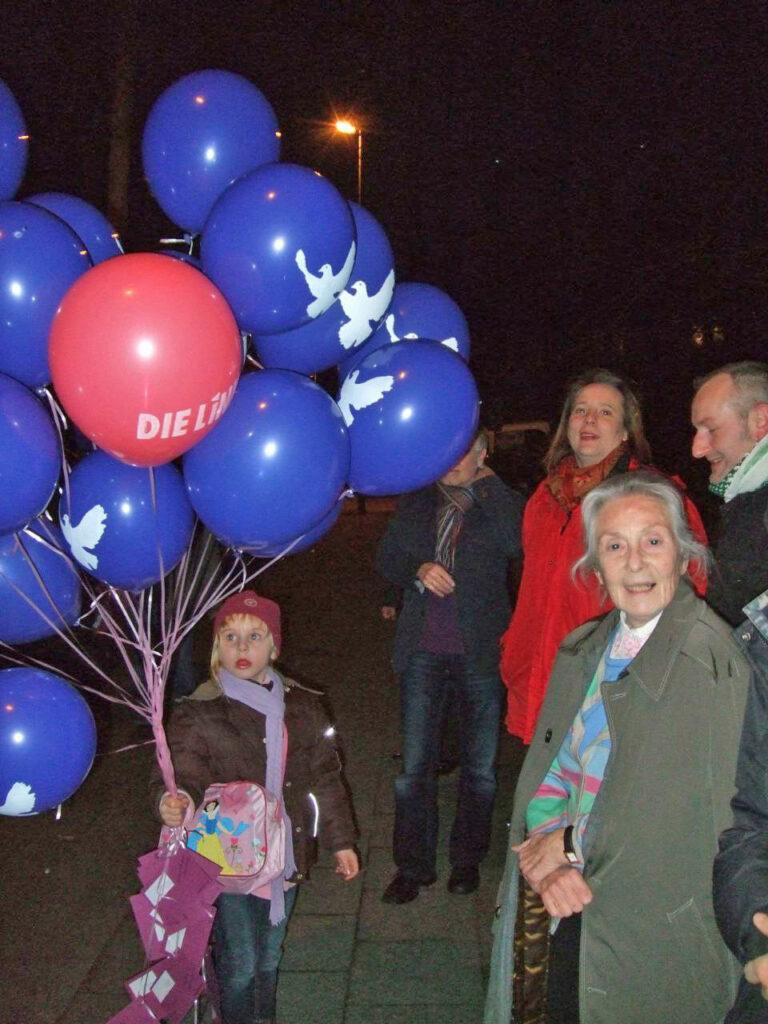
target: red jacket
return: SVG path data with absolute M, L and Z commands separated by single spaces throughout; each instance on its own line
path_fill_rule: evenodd
M 502 639 L 501 674 L 508 690 L 507 729 L 527 744 L 531 742 L 557 651 L 564 638 L 580 624 L 607 611 L 612 607 L 610 600 L 603 599 L 599 585 L 592 574 L 588 581 L 571 579 L 571 567 L 583 553 L 581 508 L 577 506 L 569 516 L 553 496 L 545 480 L 540 484 L 527 503 L 523 517 L 522 539 L 524 555 L 523 573 L 516 605 L 508 628 Z M 686 495 L 684 499 L 689 524 L 697 540 L 706 544 L 707 538 L 697 507 Z M 706 591 L 706 576 L 700 573 L 693 582 L 700 597 Z M 643 468 L 635 458 L 628 465 L 628 471 Z M 682 482 L 673 477 L 682 490 Z

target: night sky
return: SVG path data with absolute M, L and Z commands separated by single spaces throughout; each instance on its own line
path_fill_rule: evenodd
M 564 380 L 587 365 L 603 364 L 634 377 L 641 389 L 657 463 L 703 477 L 685 456 L 691 379 L 697 373 L 736 357 L 768 358 L 765 330 L 768 282 L 768 59 L 768 9 L 763 2 L 491 2 L 413 3 L 334 2 L 122 3 L 7 3 L 3 13 L 0 74 L 17 97 L 32 137 L 29 167 L 19 198 L 45 189 L 72 192 L 107 210 L 107 165 L 116 67 L 131 68 L 130 102 L 133 152 L 128 218 L 118 225 L 128 250 L 151 248 L 171 229 L 142 180 L 140 136 L 148 110 L 163 89 L 187 72 L 213 66 L 239 72 L 260 87 L 276 110 L 283 134 L 283 158 L 322 170 L 349 198 L 355 191 L 355 144 L 323 127 L 336 114 L 355 113 L 365 124 L 364 203 L 386 228 L 396 253 L 398 280 L 426 281 L 444 289 L 462 306 L 472 330 L 472 366 L 484 397 L 486 422 L 557 416 Z

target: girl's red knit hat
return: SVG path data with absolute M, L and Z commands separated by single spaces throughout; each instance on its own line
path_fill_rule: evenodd
M 245 590 L 226 599 L 216 612 L 213 624 L 214 635 L 216 635 L 226 619 L 237 614 L 248 615 L 261 619 L 268 627 L 272 636 L 277 650 L 281 650 L 281 614 L 279 605 L 274 601 L 258 595 L 253 590 Z

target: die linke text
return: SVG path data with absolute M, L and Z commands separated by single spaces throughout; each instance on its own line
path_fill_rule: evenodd
M 215 423 L 221 416 L 231 401 L 236 385 L 232 385 L 227 391 L 214 394 L 209 401 L 201 403 L 195 408 L 186 408 L 157 415 L 147 412 L 142 412 L 138 415 L 136 436 L 138 440 L 166 439 L 200 431 Z

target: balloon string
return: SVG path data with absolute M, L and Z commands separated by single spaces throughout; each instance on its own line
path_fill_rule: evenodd
M 212 535 L 196 523 L 191 542 L 169 580 L 163 574 L 159 581 L 159 615 L 152 587 L 136 595 L 126 590 L 111 587 L 97 592 L 91 576 L 81 571 L 80 580 L 91 605 L 77 621 L 93 635 L 107 637 L 119 653 L 134 695 L 120 682 L 113 678 L 91 657 L 65 623 L 66 631 L 23 593 L 24 599 L 35 608 L 51 629 L 102 683 L 101 689 L 76 680 L 60 668 L 26 654 L 20 656 L 11 646 L 0 641 L 0 656 L 14 664 L 32 664 L 64 676 L 88 693 L 133 711 L 150 724 L 155 739 L 144 744 L 131 744 L 126 750 L 154 742 L 158 763 L 167 791 L 177 792 L 170 751 L 163 725 L 164 696 L 172 659 L 182 641 L 202 619 L 225 598 L 242 589 L 285 556 L 303 537 L 295 539 L 279 553 L 256 568 L 239 552 L 230 550 L 211 565 L 214 541 Z M 37 531 L 26 530 L 26 534 L 64 558 L 76 573 L 78 568 L 67 553 L 61 549 L 58 539 L 42 522 Z M 150 472 L 153 509 L 157 513 L 157 494 L 154 474 Z M 98 624 L 86 628 L 84 624 L 90 615 L 98 615 Z M 44 593 L 50 598 L 38 571 L 33 571 Z M 352 492 L 346 491 L 337 500 L 342 500 Z
M 174 244 L 185 245 L 188 247 L 188 255 L 192 256 L 195 243 L 199 235 L 192 233 L 184 233 L 183 237 L 179 238 L 159 238 L 159 244 L 164 245 L 176 245 Z
M 19 532 L 15 532 L 14 537 L 23 558 L 34 579 L 50 605 L 69 634 L 73 636 L 69 625 L 46 583 L 28 552 Z M 15 581 L 0 572 L 0 577 L 48 624 L 50 628 L 57 628 L 52 620 L 28 594 L 17 585 Z M 40 540 L 33 533 L 29 532 L 30 539 Z
M 104 757 L 122 753 L 132 750 L 141 748 L 148 745 L 154 745 L 156 741 L 154 738 L 142 742 L 126 745 L 119 748 L 101 753 L 97 755 Z
M 62 472 L 67 509 L 70 509 L 70 499 L 69 484 L 70 468 L 66 453 L 66 448 L 63 431 L 68 429 L 69 424 L 63 409 L 54 397 L 48 387 L 39 388 L 39 394 L 43 395 L 47 401 L 57 432 L 59 443 L 59 449 L 62 467 Z

